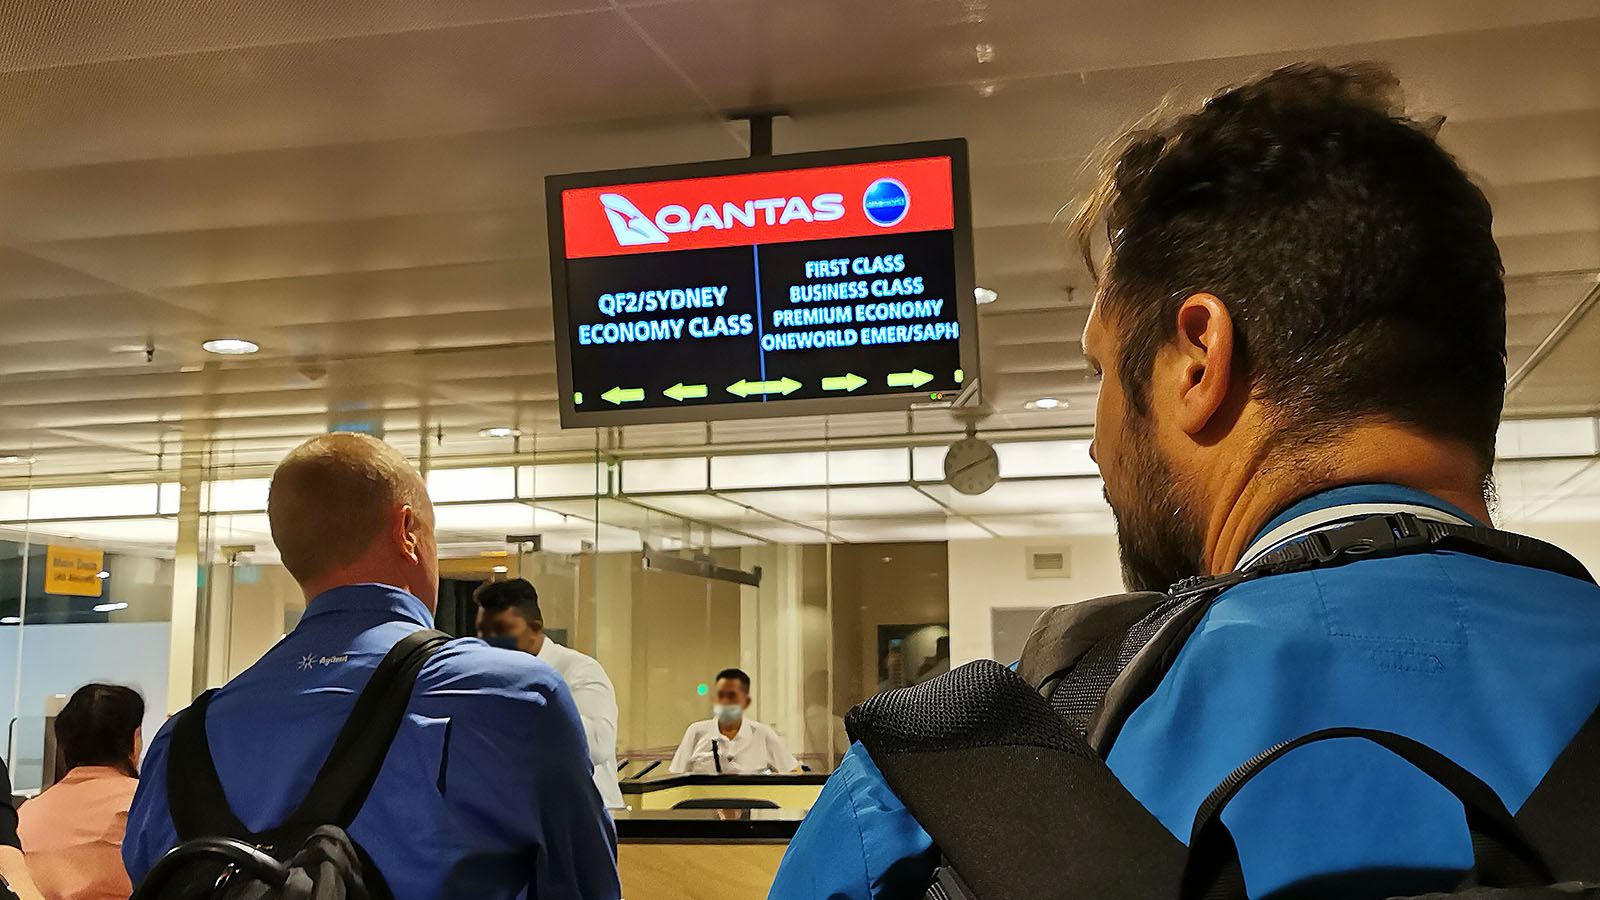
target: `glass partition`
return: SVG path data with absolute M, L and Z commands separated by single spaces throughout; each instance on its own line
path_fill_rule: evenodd
M 840 436 L 821 441 L 751 440 L 753 426 L 739 423 L 680 448 L 620 446 L 620 432 L 601 432 L 594 450 L 418 459 L 435 500 L 442 578 L 437 625 L 455 635 L 475 632 L 474 588 L 488 579 L 525 576 L 539 588 L 549 637 L 596 658 L 611 675 L 619 702 L 618 747 L 624 778 L 660 778 L 687 725 L 709 718 L 714 675 L 738 666 L 753 677 L 750 717 L 774 728 L 805 767 L 829 772 L 847 747 L 842 719 L 851 707 L 881 690 L 914 684 L 978 656 L 1014 657 L 1039 609 L 1121 589 L 1112 522 L 1082 434 L 1057 434 L 998 442 L 1002 478 L 990 491 L 970 497 L 942 483 L 943 436 L 901 436 L 899 446 Z M 238 675 L 300 621 L 306 598 L 279 562 L 265 514 L 270 461 L 221 464 L 232 455 L 209 450 L 198 459 L 140 474 L 35 476 L 25 468 L 0 472 L 0 703 L 8 710 L 8 758 L 19 789 L 36 789 L 51 779 L 45 720 L 71 691 L 93 679 L 133 684 L 147 696 L 150 730 L 200 690 Z M 1600 442 L 1593 417 L 1510 422 L 1502 432 L 1496 513 L 1500 525 L 1553 540 L 1600 569 Z

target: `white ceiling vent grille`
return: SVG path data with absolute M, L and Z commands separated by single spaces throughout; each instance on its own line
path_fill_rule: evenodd
M 1070 547 L 1066 545 L 1048 547 L 1031 547 L 1026 550 L 1026 578 L 1031 579 L 1062 579 L 1071 577 L 1071 560 Z

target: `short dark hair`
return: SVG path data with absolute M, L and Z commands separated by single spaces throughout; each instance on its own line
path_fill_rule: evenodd
M 737 668 L 727 668 L 718 673 L 713 683 L 726 679 L 734 680 L 739 682 L 747 693 L 749 693 L 751 684 L 751 679 L 749 675 L 741 669 Z
M 66 771 L 81 766 L 109 766 L 121 769 L 131 774 L 135 732 L 144 718 L 145 702 L 135 689 L 118 685 L 91 683 L 78 688 L 57 716 L 54 725 L 57 740 Z
M 539 606 L 537 589 L 527 580 L 520 578 L 506 580 L 486 582 L 474 591 L 474 600 L 483 611 L 494 613 L 513 608 L 529 622 L 542 624 L 542 612 Z
M 1213 95 L 1196 113 L 1159 118 L 1124 135 L 1105 156 L 1096 188 L 1073 222 L 1076 239 L 1093 272 L 1091 244 L 1102 223 L 1111 247 L 1101 277 L 1101 307 L 1123 341 L 1118 373 L 1136 413 L 1148 412 L 1148 383 L 1157 351 L 1175 332 L 1177 307 L 1192 293 L 1214 293 L 1228 306 L 1235 327 L 1239 371 L 1272 411 L 1281 435 L 1311 441 L 1362 420 L 1399 421 L 1472 447 L 1488 477 L 1506 381 L 1504 272 L 1486 198 L 1433 136 L 1440 121 L 1418 122 L 1404 116 L 1398 80 L 1385 66 L 1363 63 L 1342 66 L 1295 64 Z

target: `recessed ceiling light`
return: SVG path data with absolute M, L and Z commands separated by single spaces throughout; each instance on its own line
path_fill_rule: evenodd
M 983 287 L 976 287 L 974 292 L 976 302 L 981 305 L 995 302 L 998 296 L 996 291 Z
M 4 617 L 0 617 L 0 625 L 16 625 L 21 623 L 20 617 L 16 616 L 6 616 Z
M 111 575 L 110 571 L 104 570 L 100 570 L 96 575 L 97 578 L 103 580 L 108 579 Z
M 259 349 L 259 345 L 250 341 L 238 338 L 222 338 L 205 341 L 202 345 L 203 349 L 214 354 L 225 355 L 244 355 L 256 353 Z
M 126 602 L 115 602 L 111 603 L 105 603 L 96 605 L 92 607 L 93 611 L 102 613 L 116 611 L 128 608 L 129 604 Z
M 8 455 L 0 456 L 0 465 L 26 465 L 35 462 L 34 458 L 30 456 Z
M 492 571 L 496 574 L 506 574 L 508 571 L 508 567 L 503 565 L 492 567 Z
M 1052 397 L 1042 397 L 1024 404 L 1027 408 L 1045 410 L 1055 409 L 1066 405 L 1065 401 Z
M 479 431 L 480 436 L 492 438 L 521 437 L 521 431 L 515 428 L 506 426 L 485 427 Z

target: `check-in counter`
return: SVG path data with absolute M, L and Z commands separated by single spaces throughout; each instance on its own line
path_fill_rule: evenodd
M 627 806 L 635 810 L 668 810 L 685 800 L 702 800 L 726 798 L 772 801 L 780 808 L 805 811 L 813 805 L 828 776 L 821 774 L 804 773 L 793 775 L 732 775 L 686 774 L 645 781 L 623 781 L 620 786 Z
M 788 843 L 827 779 L 825 775 L 763 776 L 682 775 L 645 782 L 624 782 L 621 787 L 630 809 L 614 811 L 618 837 L 618 861 L 624 896 L 630 900 L 750 900 L 765 897 Z M 772 801 L 783 809 L 672 809 L 683 801 L 719 800 Z

